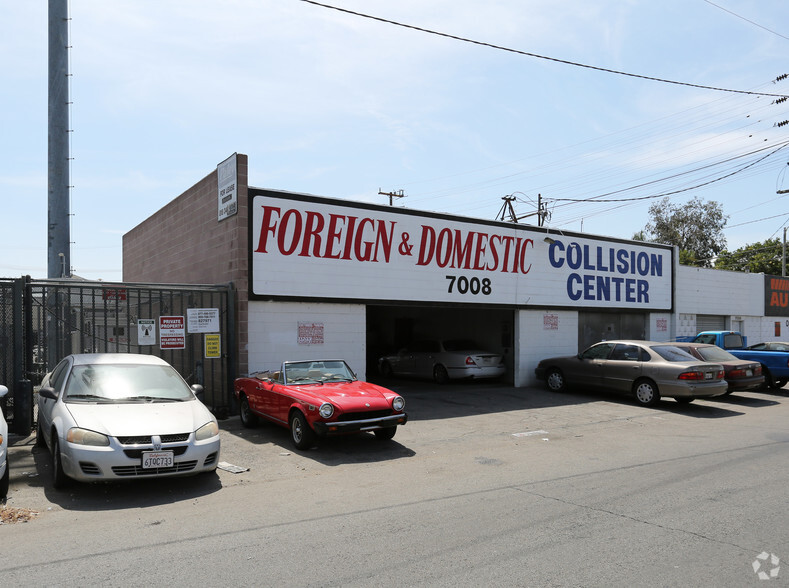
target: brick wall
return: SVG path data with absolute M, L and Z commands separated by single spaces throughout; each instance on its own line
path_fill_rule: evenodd
M 248 159 L 246 155 L 237 154 L 238 176 L 238 214 L 221 221 L 217 221 L 217 174 L 215 170 L 123 236 L 123 282 L 175 284 L 201 284 L 205 285 L 233 283 L 237 294 L 236 302 L 239 373 L 247 373 L 248 264 Z

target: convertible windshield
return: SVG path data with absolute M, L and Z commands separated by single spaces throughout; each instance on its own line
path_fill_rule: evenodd
M 64 400 L 68 402 L 102 402 L 185 401 L 193 398 L 192 392 L 177 372 L 170 366 L 121 364 L 98 364 L 96 365 L 80 365 L 73 368 L 66 385 Z
M 338 360 L 332 360 L 328 361 L 317 361 L 289 362 L 284 364 L 285 384 L 302 383 L 317 383 L 347 381 L 352 381 L 356 379 L 353 373 L 344 361 Z

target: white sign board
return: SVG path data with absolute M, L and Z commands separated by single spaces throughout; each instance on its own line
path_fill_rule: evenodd
M 189 333 L 216 333 L 220 332 L 220 314 L 218 308 L 194 309 L 187 309 L 187 325 Z
M 580 235 L 564 235 L 528 226 L 444 216 L 266 191 L 251 199 L 251 296 L 360 300 L 495 304 L 522 307 L 576 307 L 669 310 L 672 306 L 673 249 L 665 246 Z
M 233 155 L 218 165 L 217 170 L 218 190 L 217 194 L 218 202 L 218 222 L 237 213 L 237 154 Z
M 156 345 L 156 323 L 155 319 L 138 319 L 137 323 L 138 331 L 138 345 Z

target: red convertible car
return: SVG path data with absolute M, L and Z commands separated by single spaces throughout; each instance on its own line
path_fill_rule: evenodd
M 344 360 L 285 361 L 279 371 L 259 373 L 235 379 L 234 391 L 239 403 L 241 422 L 245 427 L 253 427 L 262 418 L 289 428 L 293 444 L 298 449 L 308 449 L 314 445 L 318 437 L 372 431 L 377 438 L 387 440 L 394 437 L 398 425 L 405 425 L 408 415 L 404 412 L 405 400 L 391 390 L 366 382 L 359 381 Z

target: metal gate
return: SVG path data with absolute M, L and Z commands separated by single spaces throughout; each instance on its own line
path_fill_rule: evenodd
M 204 403 L 219 417 L 225 416 L 232 406 L 232 394 L 236 368 L 234 291 L 232 286 L 154 285 L 76 281 L 72 279 L 52 280 L 32 280 L 29 276 L 16 279 L 0 279 L 0 382 L 11 390 L 3 401 L 6 418 L 18 434 L 28 434 L 33 422 L 33 390 L 60 359 L 72 353 L 140 353 L 160 356 L 175 367 L 189 384 L 202 384 L 205 392 Z M 160 328 L 165 322 L 175 336 L 163 338 Z

